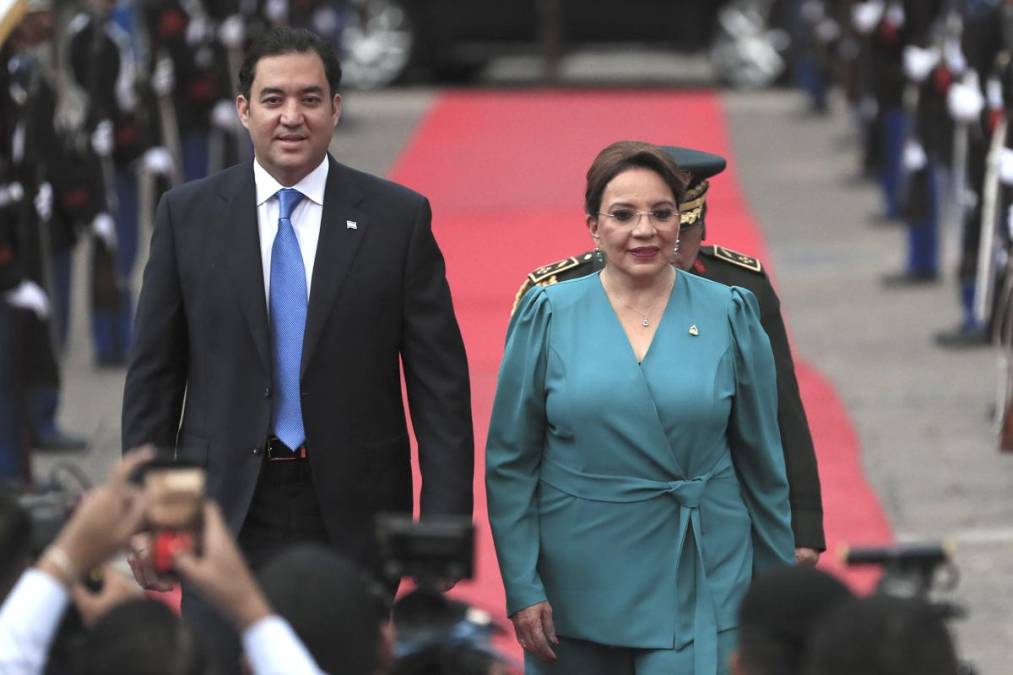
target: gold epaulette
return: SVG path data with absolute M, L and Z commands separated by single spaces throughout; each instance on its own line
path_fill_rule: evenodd
M 510 312 L 511 317 L 524 294 L 531 288 L 535 286 L 547 286 L 556 283 L 558 275 L 562 272 L 572 269 L 581 265 L 583 261 L 589 261 L 591 253 L 580 257 L 574 256 L 542 266 L 529 273 L 515 296 L 514 302 Z
M 763 270 L 761 262 L 757 259 L 741 253 L 719 246 L 711 246 L 707 247 L 702 247 L 699 251 L 703 254 L 711 256 L 754 272 L 761 273 Z

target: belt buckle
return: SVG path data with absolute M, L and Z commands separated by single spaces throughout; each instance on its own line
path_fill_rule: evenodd
M 268 440 L 266 446 L 266 451 L 267 461 L 272 462 L 286 462 L 306 459 L 306 452 L 305 443 L 293 451 L 277 438 L 272 436 Z

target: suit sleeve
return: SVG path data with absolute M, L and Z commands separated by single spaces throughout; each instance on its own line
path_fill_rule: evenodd
M 729 425 L 729 441 L 744 500 L 751 517 L 755 572 L 760 573 L 774 566 L 794 563 L 794 537 L 790 527 L 791 517 L 783 451 L 777 423 L 775 366 L 768 339 L 760 323 L 755 295 L 744 289 L 731 286 L 732 296 L 729 312 L 729 321 L 734 343 L 735 393 Z
M 445 272 L 444 260 L 431 230 L 431 210 L 427 200 L 422 200 L 416 213 L 407 259 L 404 295 L 404 329 L 401 349 L 408 399 L 414 431 L 418 442 L 420 467 L 422 475 L 421 512 L 423 517 L 438 515 L 471 515 L 473 506 L 474 446 L 467 358 L 454 311 Z
M 550 307 L 543 288 L 537 286 L 523 297 L 508 329 L 507 344 L 501 365 L 486 446 L 486 482 L 489 516 L 507 600 L 507 613 L 512 614 L 547 598 L 537 569 L 539 554 L 540 529 L 536 496 L 546 423 L 545 395 L 546 341 L 551 315 Z
M 770 342 L 777 373 L 778 425 L 780 430 L 789 485 L 792 521 L 796 547 L 812 548 L 821 551 L 825 550 L 821 488 L 815 451 L 795 372 L 794 364 L 778 298 L 766 277 L 763 277 L 764 286 L 756 290 L 761 312 L 761 322 Z
M 179 276 L 174 228 L 168 196 L 163 196 L 158 206 L 148 262 L 145 268 L 142 287 L 135 320 L 135 343 L 125 383 L 122 423 L 122 438 L 124 451 L 149 442 L 163 449 L 175 446 L 187 378 L 188 346 L 188 331 Z

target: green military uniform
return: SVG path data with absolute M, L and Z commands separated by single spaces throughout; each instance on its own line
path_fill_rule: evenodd
M 745 288 L 754 294 L 759 304 L 761 323 L 768 336 L 775 360 L 778 397 L 778 419 L 789 483 L 792 526 L 796 548 L 826 549 L 820 484 L 814 448 L 795 373 L 794 364 L 778 298 L 761 264 L 757 259 L 720 246 L 704 246 L 688 271 L 708 279 L 730 286 Z M 676 148 L 664 148 L 674 155 L 679 165 L 694 175 L 686 196 L 680 206 L 682 228 L 701 224 L 706 212 L 705 197 L 708 185 L 705 179 L 724 168 L 723 159 L 715 171 L 712 165 L 698 171 L 703 153 Z M 591 251 L 540 267 L 529 274 L 515 296 L 514 309 L 529 288 L 546 286 L 598 272 L 606 265 L 603 256 Z

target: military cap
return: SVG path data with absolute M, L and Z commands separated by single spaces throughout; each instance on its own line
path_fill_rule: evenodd
M 659 146 L 659 148 L 669 154 L 681 168 L 690 174 L 690 181 L 683 201 L 680 205 L 680 226 L 686 226 L 693 225 L 703 218 L 705 207 L 705 197 L 709 187 L 708 179 L 720 173 L 725 169 L 727 164 L 724 158 L 718 155 L 698 150 L 676 146 Z

